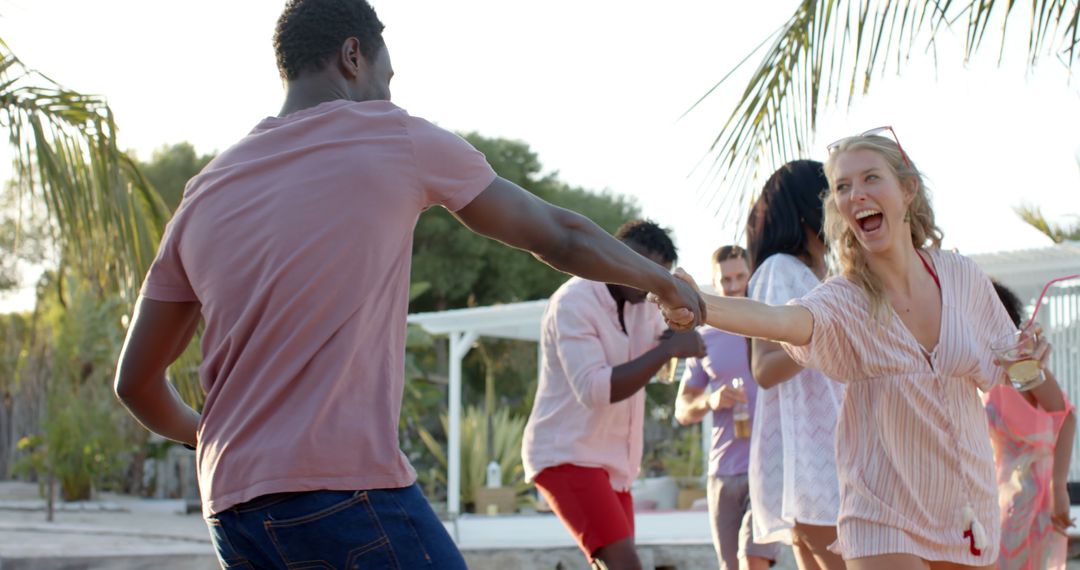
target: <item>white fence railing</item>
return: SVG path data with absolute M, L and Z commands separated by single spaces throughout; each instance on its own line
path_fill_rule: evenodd
M 1080 284 L 1070 284 L 1069 286 L 1052 288 L 1048 293 L 1038 314 L 1038 320 L 1053 348 L 1048 365 L 1053 372 L 1073 405 L 1080 403 Z M 1070 477 L 1070 481 L 1080 481 L 1080 436 L 1074 440 Z

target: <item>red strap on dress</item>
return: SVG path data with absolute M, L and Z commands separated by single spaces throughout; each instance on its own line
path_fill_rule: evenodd
M 920 260 L 937 285 L 940 291 L 941 287 L 941 284 L 938 276 L 930 264 L 926 260 L 921 253 L 917 252 L 917 254 Z

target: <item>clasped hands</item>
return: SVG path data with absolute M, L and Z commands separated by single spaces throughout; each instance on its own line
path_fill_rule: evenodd
M 694 280 L 683 268 L 676 268 L 673 274 L 675 278 L 673 282 L 675 285 L 674 290 L 663 298 L 655 294 L 650 293 L 648 299 L 658 305 L 668 326 L 674 330 L 689 330 L 704 324 L 706 320 L 706 305 Z

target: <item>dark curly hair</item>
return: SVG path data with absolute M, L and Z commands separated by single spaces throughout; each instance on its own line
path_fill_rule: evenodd
M 1000 300 L 1004 306 L 1010 318 L 1015 326 L 1019 327 L 1022 319 L 1023 304 L 1017 296 L 1012 290 L 995 280 L 992 281 L 993 286 Z
M 625 222 L 613 235 L 618 239 L 625 242 L 630 241 L 640 246 L 649 252 L 657 254 L 667 263 L 672 264 L 677 260 L 677 250 L 667 231 L 651 221 L 638 219 Z
M 277 22 L 273 42 L 279 71 L 283 80 L 294 80 L 305 72 L 322 70 L 339 51 L 347 38 L 354 37 L 358 39 L 361 52 L 368 62 L 373 62 L 384 45 L 382 34 L 384 27 L 371 6 L 364 0 L 289 0 Z

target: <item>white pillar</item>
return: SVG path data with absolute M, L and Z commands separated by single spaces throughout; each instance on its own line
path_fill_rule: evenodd
M 479 336 L 475 331 L 450 332 L 449 377 L 449 400 L 448 404 L 449 416 L 448 450 L 447 505 L 448 514 L 453 518 L 460 514 L 460 493 L 461 421 L 461 362 Z

